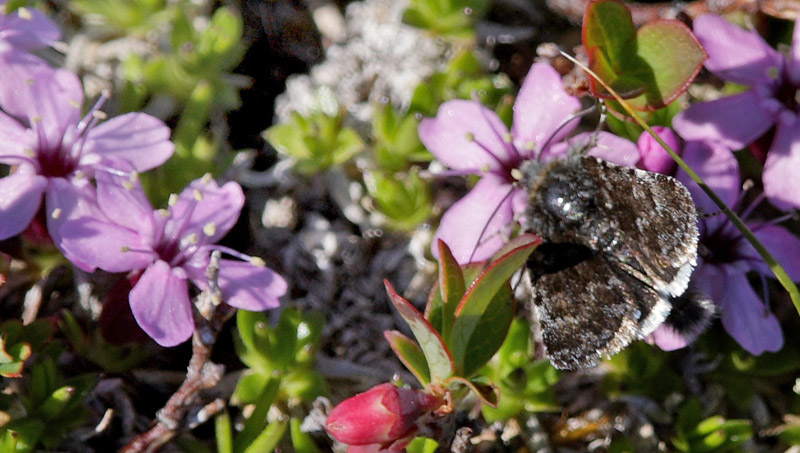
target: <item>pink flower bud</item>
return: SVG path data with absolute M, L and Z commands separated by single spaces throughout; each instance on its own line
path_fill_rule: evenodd
M 658 142 L 649 133 L 645 131 L 641 135 L 637 143 L 641 156 L 638 166 L 643 169 L 650 171 L 669 175 L 673 174 L 676 166 L 675 162 Z M 653 130 L 674 150 L 680 154 L 680 143 L 676 134 L 670 128 L 659 126 L 653 126 Z
M 389 383 L 385 383 L 374 387 L 367 391 L 356 395 L 343 401 L 332 410 L 327 420 L 326 428 L 331 437 L 345 444 L 359 446 L 374 444 L 387 444 L 415 433 L 417 419 L 426 412 L 442 404 L 440 399 L 421 391 L 409 389 L 399 388 Z

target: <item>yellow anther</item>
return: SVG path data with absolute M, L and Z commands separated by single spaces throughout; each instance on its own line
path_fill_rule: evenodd
M 126 252 L 130 251 L 130 247 L 126 246 L 121 246 L 120 248 L 120 252 Z
M 172 195 L 171 193 L 168 199 L 168 205 L 171 206 L 175 206 L 179 198 L 178 195 L 173 193 Z
M 161 209 L 157 210 L 158 214 L 162 216 L 164 218 L 169 218 L 171 217 L 171 213 L 168 210 L 164 209 Z
M 213 181 L 213 177 L 210 173 L 206 173 L 201 177 L 200 181 L 203 185 L 208 184 Z
M 18 16 L 21 18 L 25 20 L 31 20 L 33 17 L 31 11 L 25 7 L 21 7 L 17 9 Z
M 62 212 L 61 208 L 55 208 L 51 214 L 51 217 L 54 219 L 58 219 L 60 216 Z
M 126 190 L 133 190 L 135 186 L 132 182 L 128 181 L 124 181 L 123 180 L 122 185 Z
M 265 261 L 259 257 L 251 256 L 250 259 L 250 264 L 251 264 L 258 267 L 265 267 L 266 265 Z
M 92 112 L 92 116 L 96 119 L 101 120 L 105 120 L 108 116 L 106 113 L 100 110 L 96 110 Z
M 513 135 L 510 133 L 505 133 L 503 136 L 503 141 L 506 143 L 512 143 L 513 141 Z
M 210 237 L 216 234 L 216 225 L 214 222 L 210 222 L 206 224 L 205 224 L 203 228 L 203 231 L 206 236 Z
M 199 202 L 203 200 L 203 195 L 201 191 L 197 189 L 194 189 L 192 194 L 193 194 L 194 199 Z

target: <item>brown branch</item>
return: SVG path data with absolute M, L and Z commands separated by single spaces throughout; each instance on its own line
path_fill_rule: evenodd
M 134 453 L 155 452 L 177 434 L 179 429 L 187 424 L 187 414 L 192 408 L 203 406 L 199 399 L 201 391 L 214 387 L 218 384 L 224 372 L 224 367 L 210 361 L 212 350 L 221 329 L 227 319 L 233 314 L 234 310 L 226 305 L 220 304 L 221 295 L 217 282 L 219 266 L 219 253 L 213 252 L 207 271 L 209 288 L 199 296 L 196 305 L 201 316 L 197 317 L 197 327 L 192 337 L 192 356 L 189 363 L 186 378 L 179 388 L 169 399 L 163 408 L 157 412 L 154 424 L 149 430 L 133 439 L 128 445 L 121 450 L 124 453 Z M 207 413 L 206 418 L 214 414 Z

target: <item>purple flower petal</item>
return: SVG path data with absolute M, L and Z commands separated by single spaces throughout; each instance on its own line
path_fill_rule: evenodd
M 800 126 L 800 121 L 791 125 L 785 124 L 779 124 L 777 131 L 770 150 L 767 155 L 762 177 L 764 192 L 772 204 L 783 210 L 800 207 Z
M 542 153 L 541 160 L 546 160 L 562 158 L 577 150 L 618 165 L 634 167 L 640 158 L 638 147 L 633 142 L 615 135 L 602 131 L 597 133 L 593 132 L 581 133 L 564 141 L 559 142 L 549 147 Z M 587 151 L 585 150 L 591 140 L 595 140 L 595 145 Z
M 759 355 L 765 352 L 775 352 L 781 349 L 783 342 L 783 336 L 779 321 L 773 313 L 765 309 L 765 305 L 752 288 L 748 282 L 745 274 L 726 274 L 723 271 L 724 279 L 720 298 L 716 301 L 720 307 L 722 324 L 731 336 L 745 349 L 754 355 Z
M 123 176 L 104 171 L 96 172 L 97 188 L 97 202 L 99 207 L 108 219 L 125 227 L 137 232 L 144 237 L 153 237 L 154 224 L 152 206 L 146 197 L 139 181 L 135 176 Z
M 791 48 L 790 52 L 787 59 L 787 70 L 790 79 L 794 85 L 800 85 L 800 27 L 794 27 Z
M 748 224 L 756 236 L 784 269 L 793 281 L 800 281 L 800 238 L 791 233 L 783 227 L 776 225 L 768 225 Z M 756 251 L 755 251 L 748 242 L 746 246 L 749 250 L 748 255 L 752 257 L 754 267 L 761 273 L 769 276 L 773 275 L 771 270 Z
M 261 311 L 276 308 L 280 305 L 279 298 L 284 295 L 288 287 L 286 282 L 280 275 L 268 268 L 255 266 L 246 262 L 221 259 L 218 281 L 223 295 L 223 301 L 232 306 L 251 311 Z M 202 276 L 193 280 L 198 287 L 204 290 L 207 286 L 206 279 Z
M 532 150 L 534 144 L 538 150 L 548 142 L 558 142 L 575 129 L 581 119 L 577 118 L 566 125 L 562 123 L 580 108 L 580 101 L 564 91 L 561 78 L 557 71 L 548 64 L 544 63 L 537 63 L 532 66 L 521 87 L 514 105 L 512 132 L 514 136 L 516 145 L 519 150 Z
M 145 242 L 137 231 L 118 225 L 89 217 L 82 217 L 64 222 L 59 231 L 61 238 L 60 246 L 69 260 L 83 265 L 79 267 L 91 269 L 99 268 L 109 272 L 126 272 L 144 268 L 151 264 L 157 257 L 156 253 L 150 250 L 149 244 Z
M 745 30 L 716 15 L 705 14 L 694 20 L 694 32 L 709 56 L 705 63 L 705 67 L 723 79 L 746 85 L 774 83 L 776 77 L 782 68 L 783 61 L 781 55 L 767 44 L 756 32 Z M 770 75 L 770 70 L 775 73 Z
M 641 156 L 638 166 L 643 169 L 654 172 L 670 175 L 674 174 L 677 164 L 662 146 L 646 131 L 640 135 L 637 143 Z M 679 154 L 681 153 L 680 143 L 676 134 L 669 128 L 661 126 L 652 126 L 655 133 L 674 151 Z
M 18 49 L 25 50 L 30 50 L 51 45 L 60 38 L 61 34 L 59 27 L 51 20 L 38 10 L 29 8 L 22 8 L 10 14 L 0 18 L 0 39 L 8 42 Z
M 63 146 L 71 144 L 73 129 L 79 122 L 83 100 L 83 89 L 77 76 L 69 71 L 59 69 L 55 70 L 39 70 L 30 77 L 25 79 L 14 78 L 11 82 L 15 88 L 14 95 L 3 99 L 3 109 L 14 115 L 24 116 L 35 133 L 38 140 L 36 152 L 59 152 Z
M 233 227 L 237 220 L 244 203 L 244 195 L 240 186 L 234 182 L 228 182 L 220 188 L 212 178 L 202 178 L 192 182 L 180 195 L 175 205 L 170 208 L 172 219 L 182 219 L 191 208 L 190 219 L 185 225 L 181 225 L 183 233 L 196 233 L 200 244 L 208 244 L 216 242 L 220 239 Z M 173 231 L 166 231 L 167 236 L 172 235 Z M 200 200 L 195 197 L 199 194 Z M 173 227 L 179 225 L 172 223 Z
M 63 223 L 68 220 L 86 216 L 103 218 L 97 206 L 96 195 L 93 185 L 85 178 L 79 179 L 49 178 L 46 193 L 46 207 L 48 231 L 57 247 L 60 243 L 60 229 Z
M 51 68 L 41 59 L 25 52 L 12 51 L 0 52 L 0 65 L 3 69 L 0 73 L 0 84 L 3 88 L 0 92 L 0 106 L 8 114 L 18 119 L 28 121 L 30 117 L 36 115 L 33 113 L 35 108 L 32 90 L 30 84 L 36 78 L 38 73 L 44 73 L 41 77 L 52 77 L 55 70 Z
M 122 158 L 131 163 L 137 171 L 144 171 L 157 167 L 170 158 L 174 151 L 174 145 L 169 141 L 170 135 L 170 130 L 161 120 L 143 113 L 130 113 L 111 119 L 93 128 L 89 132 L 83 156 L 91 160 L 94 153 L 102 158 Z
M 189 339 L 194 329 L 194 322 L 192 312 L 192 305 L 188 295 L 187 280 L 179 269 L 171 269 L 167 263 L 159 260 L 145 270 L 140 279 L 130 293 L 129 298 L 133 314 L 140 327 L 161 346 L 169 347 L 177 345 Z
M 459 264 L 487 260 L 505 244 L 504 229 L 513 221 L 512 204 L 513 192 L 518 190 L 499 176 L 492 174 L 486 174 L 467 195 L 452 206 L 443 216 L 438 229 L 431 243 L 436 245 L 439 239 L 443 240 L 448 246 Z M 438 247 L 433 246 L 433 254 L 438 257 Z
M 745 92 L 712 101 L 694 104 L 674 117 L 672 125 L 676 132 L 687 141 L 716 141 L 734 150 L 741 149 L 765 133 L 775 122 L 778 112 L 767 109 L 764 100 L 754 89 Z
M 24 149 L 31 146 L 31 141 L 26 129 L 17 121 L 0 110 L 0 161 L 9 165 L 15 165 L 20 163 L 20 157 L 24 157 L 23 152 Z M 10 159 L 3 157 L 13 157 Z
M 500 169 L 503 163 L 519 159 L 511 144 L 504 141 L 508 135 L 507 128 L 496 114 L 476 101 L 452 100 L 441 105 L 435 118 L 427 118 L 422 121 L 418 130 L 420 139 L 429 151 L 446 165 L 452 169 L 478 172 L 485 167 L 489 169 Z
M 40 207 L 43 192 L 47 186 L 46 178 L 33 174 L 28 166 L 23 166 L 20 170 L 0 179 L 0 239 L 6 239 L 23 231 L 30 223 Z
M 740 189 L 740 180 L 738 163 L 732 152 L 723 146 L 700 142 L 687 142 L 683 151 L 683 159 L 728 206 L 733 206 L 738 200 Z M 707 214 L 717 212 L 719 208 L 705 193 L 680 167 L 677 171 L 676 178 L 688 188 L 692 195 L 693 199 L 701 214 Z M 724 220 L 724 216 L 719 216 L 720 220 Z

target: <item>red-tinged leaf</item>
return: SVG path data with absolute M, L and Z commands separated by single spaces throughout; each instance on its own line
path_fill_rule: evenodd
M 397 293 L 388 281 L 384 281 L 389 297 L 403 319 L 407 322 L 422 350 L 427 362 L 432 382 L 441 382 L 451 376 L 454 370 L 454 363 L 450 352 L 445 345 L 440 335 L 413 305 Z
M 589 67 L 603 80 L 614 88 L 623 98 L 637 96 L 646 90 L 647 84 L 633 73 L 641 73 L 641 68 L 634 69 L 632 65 L 636 60 L 636 33 L 630 12 L 622 2 L 615 0 L 590 1 L 585 12 L 582 33 L 583 43 L 589 58 Z M 594 95 L 600 97 L 611 97 L 594 79 L 590 79 L 590 86 Z
M 384 336 L 389 343 L 391 348 L 404 365 L 417 379 L 421 385 L 426 386 L 430 383 L 430 372 L 424 354 L 418 345 L 412 340 L 398 331 L 393 330 L 391 331 L 384 331 Z
M 508 279 L 523 265 L 534 248 L 541 242 L 538 238 L 533 240 L 522 239 L 522 244 L 491 263 L 472 284 L 456 309 L 456 317 L 453 329 L 450 347 L 457 365 L 463 368 L 471 337 L 476 333 L 476 329 L 490 304 L 497 293 L 503 285 L 507 284 Z M 485 334 L 483 331 L 478 334 Z
M 21 377 L 24 365 L 22 362 L 12 362 L 10 363 L 6 363 L 0 364 L 0 376 L 8 378 L 17 378 Z
M 500 397 L 500 389 L 490 383 L 482 382 L 478 380 L 470 380 L 460 377 L 453 377 L 448 380 L 448 384 L 450 383 L 457 382 L 469 388 L 484 403 L 494 408 L 496 407 Z
M 652 70 L 655 86 L 649 87 L 647 94 L 647 107 L 652 110 L 664 107 L 685 91 L 701 69 L 704 62 L 708 57 L 698 40 L 686 25 L 676 20 L 658 20 L 649 23 L 640 28 L 637 33 L 637 55 L 647 63 Z
M 449 338 L 453 323 L 454 314 L 456 307 L 466 291 L 463 273 L 460 266 L 445 243 L 439 239 L 438 246 L 440 254 L 439 265 L 439 284 L 443 306 L 443 315 L 441 320 L 442 326 L 441 332 L 446 343 Z

